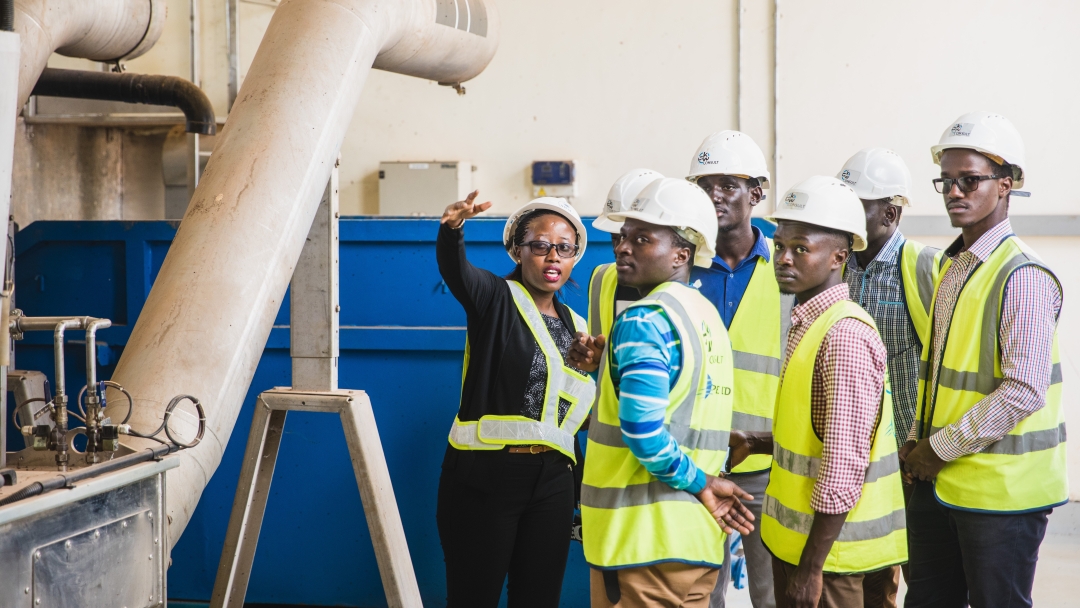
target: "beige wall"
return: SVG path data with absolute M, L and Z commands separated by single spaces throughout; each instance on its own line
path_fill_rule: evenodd
M 380 71 L 371 74 L 342 150 L 341 203 L 343 214 L 377 212 L 377 167 L 381 160 L 466 160 L 478 165 L 475 183 L 502 214 L 529 199 L 528 170 L 532 160 L 578 160 L 580 191 L 576 204 L 583 213 L 596 213 L 611 181 L 633 167 L 649 167 L 670 175 L 682 175 L 703 136 L 742 124 L 772 159 L 773 2 L 746 0 L 741 63 L 736 0 L 630 0 L 550 1 L 501 0 L 502 44 L 489 69 L 467 85 L 465 97 L 432 83 Z M 1015 199 L 1013 214 L 1080 214 L 1073 188 L 1073 142 L 1080 140 L 1080 122 L 1071 108 L 1080 88 L 1080 40 L 1070 29 L 1080 18 L 1080 2 L 1020 0 L 886 3 L 855 0 L 782 1 L 779 26 L 778 148 L 777 192 L 814 173 L 835 174 L 849 155 L 864 146 L 889 146 L 906 158 L 916 180 L 913 214 L 942 214 L 941 202 L 928 183 L 937 173 L 927 150 L 955 117 L 968 110 L 985 109 L 1005 114 L 1017 125 L 1027 144 L 1030 199 Z M 1080 341 L 1080 266 L 1066 262 L 1080 253 L 1080 237 L 1027 238 L 1060 275 L 1067 294 L 1061 326 L 1067 416 L 1072 429 L 1080 428 L 1075 395 L 1080 382 L 1080 355 L 1070 347 Z M 225 112 L 224 0 L 201 0 L 203 39 L 202 83 L 221 115 Z M 188 75 L 188 0 L 169 0 L 170 20 L 161 43 L 145 57 L 129 64 L 132 70 Z M 250 62 L 273 9 L 241 2 L 241 75 Z M 1074 496 L 1080 499 L 1080 440 L 1070 451 Z

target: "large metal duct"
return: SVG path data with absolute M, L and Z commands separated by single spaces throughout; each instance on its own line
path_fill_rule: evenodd
M 197 396 L 207 408 L 207 433 L 198 448 L 180 452 L 181 465 L 169 474 L 170 547 L 186 526 L 204 488 L 219 463 L 295 267 L 367 75 L 372 67 L 447 83 L 463 82 L 479 74 L 493 57 L 498 41 L 498 18 L 493 6 L 484 0 L 285 0 L 276 10 L 176 236 L 112 378 L 135 395 L 134 428 L 146 431 L 157 428 L 168 400 L 179 392 Z M 174 429 L 184 434 L 183 420 L 174 418 Z M 129 444 L 140 448 L 150 444 L 130 439 Z
M 64 55 L 106 62 L 130 59 L 142 55 L 156 43 L 163 30 L 166 13 L 166 0 L 15 0 L 14 20 L 16 33 L 21 36 L 22 48 L 21 67 L 19 71 L 18 103 L 20 108 L 26 103 L 34 86 L 53 52 Z

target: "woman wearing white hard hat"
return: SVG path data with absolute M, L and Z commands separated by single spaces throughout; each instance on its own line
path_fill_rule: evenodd
M 900 453 L 905 471 L 916 480 L 907 515 L 911 551 L 906 606 L 1031 606 L 1036 566 L 1051 510 L 1069 500 L 1065 423 L 1057 326 L 1063 299 L 1061 283 L 1044 261 L 1013 233 L 1009 217 L 1010 199 L 1026 179 L 1025 149 L 1019 132 L 1007 118 L 991 112 L 971 112 L 954 120 L 931 149 L 933 159 L 940 167 L 940 177 L 933 181 L 953 225 L 962 233 L 945 251 L 948 260 L 936 287 L 929 336 L 921 361 L 926 381 L 917 404 L 917 418 Z
M 585 229 L 576 211 L 563 199 L 546 197 L 532 200 L 509 217 L 502 232 L 506 251 L 517 266 L 505 279 L 473 265 L 466 258 L 462 226 L 466 220 L 489 208 L 492 203 L 477 204 L 475 191 L 466 200 L 452 204 L 444 212 L 437 241 L 437 257 L 442 278 L 466 311 L 468 332 L 460 404 L 450 432 L 438 490 L 437 522 L 446 564 L 448 607 L 495 608 L 508 575 L 509 606 L 558 606 L 569 545 L 576 493 L 572 469 L 575 459 L 575 434 L 589 413 L 596 385 L 588 375 L 567 365 L 566 356 L 575 332 L 585 332 L 587 323 L 558 299 L 557 293 L 569 279 L 587 244 Z

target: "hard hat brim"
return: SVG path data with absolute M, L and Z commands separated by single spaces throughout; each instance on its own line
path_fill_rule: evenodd
M 669 228 L 685 228 L 687 227 L 667 224 L 661 224 L 656 222 L 656 218 L 649 214 L 638 211 L 626 211 L 608 214 L 608 218 L 615 221 L 623 222 L 627 219 L 636 219 L 649 224 Z M 696 250 L 695 253 L 694 266 L 705 268 L 711 267 L 712 260 L 715 256 L 715 244 L 710 243 L 706 244 L 699 243 L 695 243 Z
M 829 226 L 825 226 L 813 223 L 804 219 L 797 219 L 773 215 L 765 218 L 766 220 L 778 225 L 779 221 L 788 221 L 807 225 L 829 230 L 840 232 L 846 232 L 852 236 L 852 252 L 864 251 L 867 247 L 867 243 L 864 237 L 854 232 L 849 232 L 842 229 Z
M 622 222 L 617 222 L 612 220 L 607 216 L 600 215 L 592 223 L 593 227 L 604 232 L 614 234 L 618 234 L 622 226 Z
M 1011 166 L 1019 169 L 1020 177 L 1013 180 L 1013 188 L 1016 189 L 1023 187 L 1025 176 L 1023 166 L 1012 159 L 1003 157 L 999 153 L 992 151 L 980 146 L 950 143 L 931 146 L 931 150 L 934 163 L 940 166 L 941 157 L 944 151 L 951 149 L 965 149 L 974 151 L 988 157 L 996 157 L 1001 158 Z

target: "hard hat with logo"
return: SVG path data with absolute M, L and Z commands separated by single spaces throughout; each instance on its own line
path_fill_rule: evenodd
M 858 152 L 847 161 L 837 177 L 853 189 L 858 198 L 867 200 L 890 199 L 893 205 L 908 206 L 912 180 L 910 171 L 900 156 L 891 150 L 883 148 L 865 148 Z
M 664 177 L 660 173 L 646 169 L 635 169 L 624 174 L 616 180 L 610 189 L 602 212 L 592 223 L 593 227 L 609 233 L 618 233 L 621 228 L 622 222 L 617 222 L 608 218 L 609 214 L 616 211 L 627 210 L 643 189 L 655 180 Z
M 764 190 L 770 188 L 770 176 L 764 154 L 755 142 L 747 135 L 738 131 L 726 130 L 709 135 L 699 147 L 691 164 L 687 180 L 695 183 L 701 177 L 709 175 L 732 175 L 747 178 L 757 178 Z
M 684 179 L 670 178 L 659 178 L 648 185 L 630 205 L 628 209 L 609 213 L 609 219 L 621 222 L 631 218 L 652 224 L 674 228 L 681 235 L 696 246 L 694 266 L 709 267 L 716 254 L 715 245 L 718 229 L 716 214 L 711 200 L 702 189 Z
M 940 165 L 941 154 L 949 148 L 962 148 L 974 150 L 983 154 L 999 165 L 1007 163 L 1013 167 L 1013 188 L 1021 188 L 1024 182 L 1025 150 L 1022 138 L 1013 124 L 1006 118 L 998 114 L 982 111 L 966 113 L 957 119 L 943 132 L 938 145 L 930 147 L 934 162 Z
M 526 215 L 533 211 L 542 210 L 552 211 L 566 219 L 573 226 L 578 238 L 577 243 L 579 248 L 575 257 L 575 262 L 580 260 L 585 251 L 587 243 L 586 229 L 577 211 L 564 198 L 550 197 L 540 197 L 527 203 L 509 216 L 504 227 L 503 236 L 504 245 L 508 254 L 515 263 L 520 263 L 520 258 L 516 256 L 513 240 L 519 221 Z
M 853 235 L 853 251 L 861 251 L 866 249 L 866 221 L 864 209 L 859 198 L 851 187 L 834 177 L 822 176 L 813 176 L 792 187 L 777 203 L 777 207 L 771 216 L 767 218 L 771 221 L 784 220 L 794 221 L 849 233 Z

